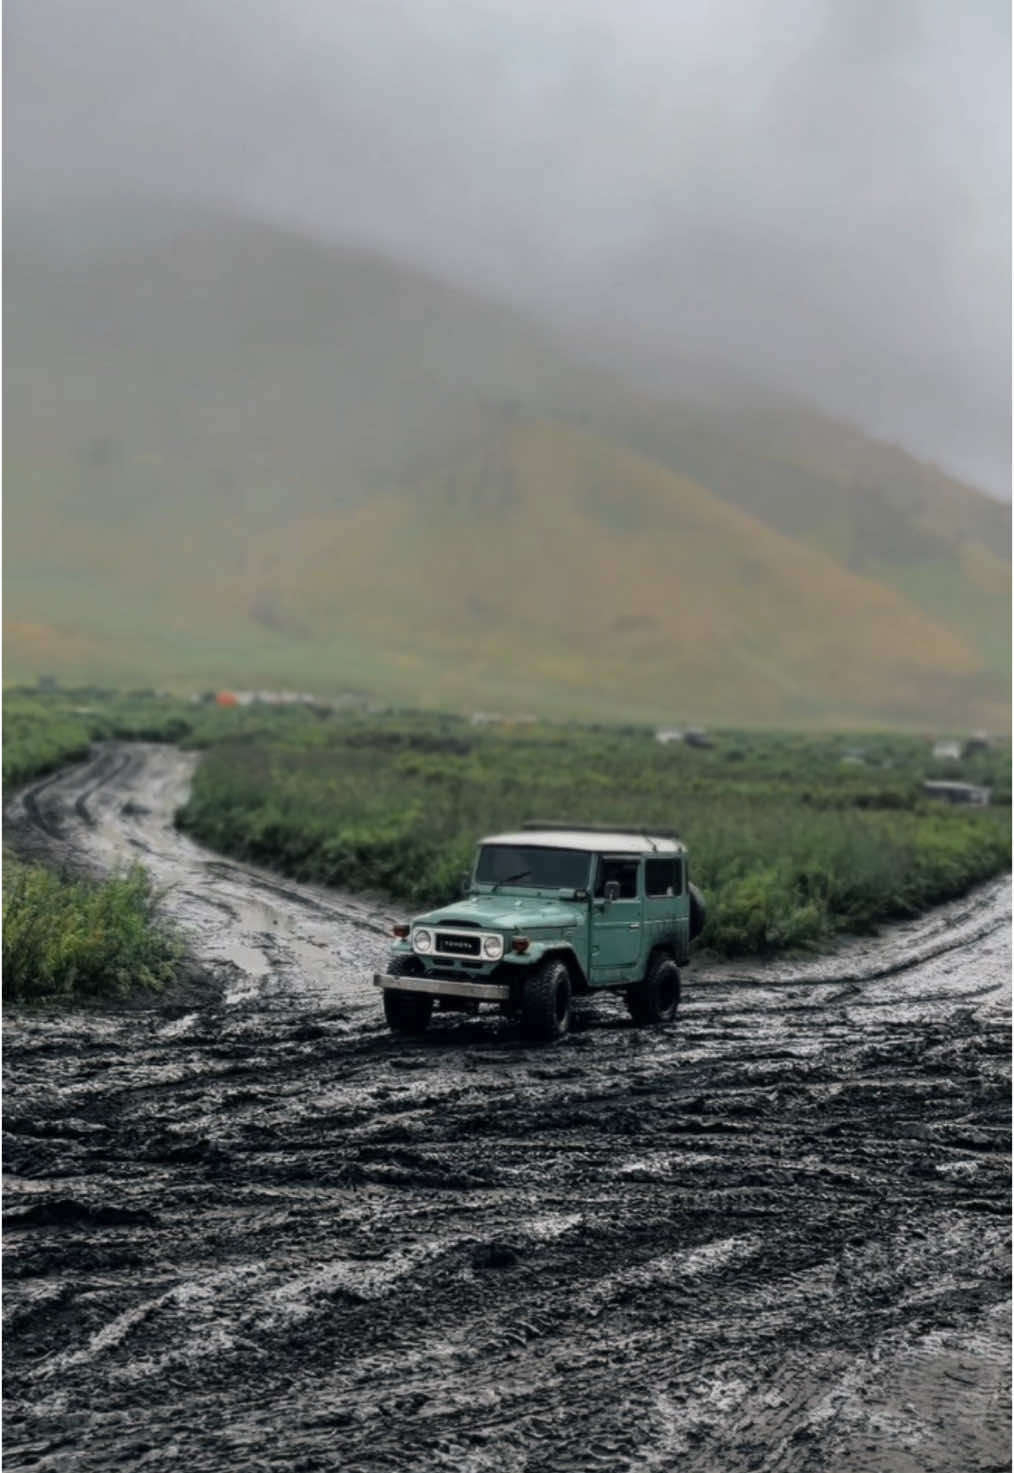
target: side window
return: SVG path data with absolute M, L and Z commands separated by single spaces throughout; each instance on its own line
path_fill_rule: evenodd
M 620 885 L 620 899 L 637 899 L 637 883 L 638 861 L 634 859 L 599 858 L 598 863 L 595 890 L 596 897 L 604 896 L 606 882 L 615 881 Z
M 648 897 L 675 897 L 684 893 L 685 885 L 684 860 L 680 858 L 648 859 L 645 865 L 645 892 Z
M 648 859 L 645 865 L 645 892 L 648 897 L 672 897 L 680 894 L 678 864 L 675 859 Z

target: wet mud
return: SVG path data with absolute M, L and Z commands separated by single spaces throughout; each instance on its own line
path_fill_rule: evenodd
M 1007 881 L 827 958 L 750 967 L 692 965 L 675 1029 L 639 1030 L 612 999 L 596 1001 L 561 1046 L 531 1048 L 507 1020 L 446 1014 L 419 1043 L 391 1039 L 368 975 L 384 961 L 391 913 L 382 905 L 291 882 L 206 853 L 170 827 L 193 760 L 171 748 L 108 746 L 75 771 L 40 783 L 10 806 L 7 832 L 41 853 L 102 867 L 136 855 L 150 868 L 213 982 L 146 1008 L 82 1013 L 10 1012 L 4 1017 L 5 1457 L 7 1469 L 453 1469 L 456 1473 L 647 1469 L 977 1473 L 1009 1467 L 1009 1219 L 1010 907 Z

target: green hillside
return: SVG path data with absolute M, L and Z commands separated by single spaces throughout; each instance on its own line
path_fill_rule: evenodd
M 624 405 L 616 417 L 605 407 L 598 422 L 611 433 L 678 472 L 702 480 L 711 490 L 792 537 L 826 553 L 842 566 L 890 586 L 931 615 L 959 629 L 982 656 L 988 670 L 1005 680 L 1010 668 L 1010 509 L 892 446 L 883 444 L 814 411 L 782 407 L 778 410 L 679 410 L 670 405 Z
M 552 713 L 765 721 L 1008 724 L 1009 511 L 935 471 L 815 414 L 653 403 L 583 363 L 518 315 L 394 263 L 239 220 L 203 216 L 134 232 L 131 245 L 70 242 L 47 252 L 13 228 L 6 253 L 5 634 L 8 679 L 51 674 L 162 685 L 297 684 L 324 691 L 354 685 L 388 697 L 463 708 L 511 702 Z

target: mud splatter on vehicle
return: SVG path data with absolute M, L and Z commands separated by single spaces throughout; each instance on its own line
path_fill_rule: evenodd
M 40 784 L 12 805 L 7 824 L 46 853 L 102 864 L 140 856 L 219 984 L 144 1009 L 5 1016 L 6 1458 L 11 1469 L 194 1468 L 541 1470 L 702 1469 L 986 1470 L 1009 1459 L 1009 907 L 1006 881 L 820 961 L 690 968 L 675 1029 L 638 1029 L 617 1000 L 602 1000 L 553 1048 L 527 1046 L 513 1023 L 446 1014 L 417 1043 L 388 1035 L 369 978 L 387 956 L 387 909 L 216 859 L 171 829 L 191 760 L 170 748 L 108 748 L 78 770 Z

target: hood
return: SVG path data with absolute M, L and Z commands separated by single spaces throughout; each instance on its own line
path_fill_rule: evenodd
M 557 930 L 575 928 L 584 917 L 586 907 L 575 901 L 562 902 L 538 896 L 514 897 L 501 894 L 484 894 L 468 898 L 415 917 L 413 923 L 430 927 L 443 926 L 448 928 L 481 929 L 505 932 L 550 928 Z

